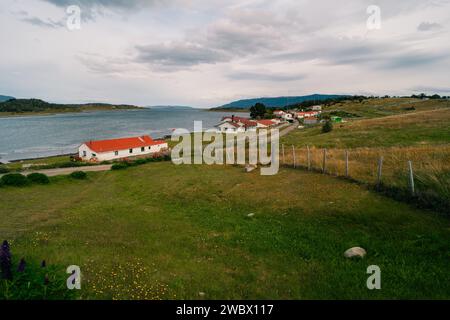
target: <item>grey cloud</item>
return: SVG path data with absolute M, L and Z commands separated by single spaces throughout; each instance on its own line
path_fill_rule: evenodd
M 65 25 L 63 21 L 64 20 L 56 21 L 54 20 L 49 18 L 45 19 L 35 16 L 31 16 L 28 12 L 24 10 L 21 10 L 16 12 L 12 12 L 12 14 L 16 15 L 20 20 L 33 25 L 40 27 L 56 29 L 57 28 L 64 27 Z
M 262 59 L 272 62 L 281 62 L 285 61 L 296 62 L 305 62 L 314 60 L 316 64 L 322 64 L 328 66 L 351 65 L 363 67 L 370 69 L 404 69 L 436 64 L 448 58 L 448 53 L 443 50 L 436 51 L 430 50 L 415 50 L 410 48 L 408 44 L 400 40 L 392 41 L 388 39 L 375 41 L 362 38 L 344 38 L 340 39 L 328 37 L 324 38 L 309 39 L 308 43 L 308 47 L 267 56 Z
M 272 81 L 287 82 L 300 80 L 305 78 L 306 76 L 302 74 L 285 74 L 281 73 L 261 72 L 242 71 L 238 72 L 234 72 L 228 75 L 227 77 L 233 80 L 242 80 L 265 81 Z
M 411 88 L 408 90 L 418 93 L 430 93 L 445 94 L 449 94 L 450 92 L 450 87 L 447 88 L 443 87 L 422 86 L 421 86 L 418 86 Z
M 442 28 L 442 25 L 438 24 L 439 23 L 422 22 L 417 28 L 418 31 L 423 31 L 423 32 L 440 29 Z
M 198 44 L 184 43 L 166 43 L 168 44 L 163 44 L 140 46 L 136 47 L 138 54 L 136 60 L 138 62 L 149 64 L 155 66 L 160 66 L 170 68 L 191 67 L 200 64 L 213 64 L 218 62 L 229 61 L 231 58 L 224 53 Z
M 82 11 L 82 20 L 87 22 L 94 21 L 100 16 L 103 16 L 106 10 L 116 11 L 120 13 L 137 11 L 143 8 L 158 5 L 162 5 L 171 3 L 177 0 L 40 0 L 62 8 L 66 8 L 72 5 L 78 5 Z
M 135 47 L 138 53 L 135 61 L 150 64 L 157 68 L 163 70 L 167 68 L 170 70 L 176 68 L 180 69 L 202 64 L 213 64 L 221 62 L 227 62 L 234 59 L 271 51 L 279 49 L 284 45 L 282 32 L 276 28 L 277 21 L 269 19 L 268 16 L 259 16 L 260 12 L 251 15 L 247 13 L 245 16 L 239 15 L 230 15 L 227 19 L 223 19 L 207 27 L 205 31 L 200 31 L 182 41 L 174 43 L 141 45 Z M 280 29 L 282 24 L 286 25 L 286 21 L 280 20 Z M 260 20 L 265 17 L 266 25 Z
M 416 68 L 422 66 L 435 64 L 447 59 L 449 55 L 442 53 L 435 53 L 411 52 L 407 52 L 409 53 L 399 54 L 393 57 L 389 57 L 384 61 L 383 66 L 386 69 Z
M 146 5 L 147 4 L 152 4 L 162 2 L 157 0 L 42 0 L 42 1 L 48 2 L 61 7 L 66 7 L 72 5 L 78 5 L 81 7 L 86 7 L 88 8 L 98 6 L 106 7 L 127 8 L 134 8 Z
M 128 67 L 127 62 L 119 59 L 110 58 L 99 55 L 89 54 L 80 54 L 76 57 L 89 71 L 93 73 L 104 74 L 120 74 L 126 72 Z
M 279 38 L 262 28 L 242 27 L 244 26 L 229 24 L 225 24 L 223 25 L 215 26 L 210 30 L 206 39 L 205 40 L 206 45 L 217 49 L 234 53 L 240 55 L 247 55 L 259 52 L 268 49 L 275 49 L 281 38 Z

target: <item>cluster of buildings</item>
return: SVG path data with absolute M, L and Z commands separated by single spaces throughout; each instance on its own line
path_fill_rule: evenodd
M 317 124 L 319 121 L 319 117 L 322 112 L 322 107 L 319 105 L 315 106 L 313 106 L 307 111 L 303 111 L 287 110 L 289 111 L 278 110 L 274 111 L 274 115 L 279 118 L 289 122 L 293 122 L 296 118 L 297 119 L 308 125 Z
M 85 142 L 79 147 L 78 154 L 78 158 L 83 161 L 93 162 L 97 162 L 117 160 L 132 157 L 147 156 L 160 153 L 169 150 L 166 140 L 154 140 L 149 136 L 136 137 L 106 140 L 92 141 Z M 260 129 L 266 129 L 277 126 L 281 123 L 292 122 L 296 119 L 300 120 L 304 125 L 311 125 L 319 123 L 319 117 L 322 111 L 321 106 L 313 106 L 307 111 L 286 111 L 278 110 L 274 111 L 275 119 L 257 120 L 236 116 L 229 116 L 222 118 L 221 122 L 215 126 L 218 132 L 227 133 L 237 133 Z M 333 117 L 331 121 L 338 122 L 342 122 L 342 118 L 337 117 Z
M 255 120 L 247 118 L 242 117 L 238 117 L 233 115 L 233 116 L 224 117 L 219 124 L 215 126 L 218 131 L 224 133 L 236 133 L 243 132 L 260 129 L 273 127 L 283 122 L 279 119 L 261 120 Z

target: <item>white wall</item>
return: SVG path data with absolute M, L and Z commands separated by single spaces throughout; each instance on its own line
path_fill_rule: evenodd
M 89 161 L 93 158 L 97 158 L 99 162 L 106 161 L 115 160 L 124 158 L 137 156 L 148 155 L 160 152 L 161 150 L 168 149 L 168 143 L 162 143 L 164 144 L 149 146 L 151 147 L 145 147 L 143 152 L 140 148 L 134 148 L 132 153 L 129 152 L 129 149 L 125 150 L 118 150 L 118 154 L 116 155 L 115 151 L 99 153 L 93 151 L 85 144 L 81 145 L 79 149 L 79 157 L 84 161 Z M 86 156 L 84 156 L 84 152 L 86 152 Z

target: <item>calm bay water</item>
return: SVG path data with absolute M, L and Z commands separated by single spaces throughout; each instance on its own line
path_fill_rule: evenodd
M 222 117 L 232 113 L 211 112 L 195 109 L 164 109 L 127 110 L 119 111 L 103 111 L 84 113 L 62 114 L 47 116 L 33 116 L 9 118 L 0 118 L 0 161 L 4 162 L 13 160 L 52 156 L 76 152 L 79 145 L 86 141 L 92 140 L 118 138 L 132 136 L 149 135 L 154 138 L 159 138 L 170 134 L 174 128 L 185 128 L 193 132 L 194 121 L 202 120 L 204 129 L 210 129 L 219 122 Z

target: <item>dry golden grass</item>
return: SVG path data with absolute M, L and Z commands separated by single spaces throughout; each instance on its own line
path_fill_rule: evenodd
M 403 128 L 412 125 L 420 124 L 421 126 L 428 127 L 436 127 L 443 123 L 447 124 L 450 118 L 450 109 L 444 108 L 446 109 L 439 109 L 400 114 L 378 118 L 366 119 L 358 121 L 354 121 L 348 124 L 346 128 L 350 129 L 375 128 L 379 127 L 388 128 Z
M 378 167 L 379 159 L 383 156 L 382 175 L 382 181 L 383 185 L 405 189 L 409 187 L 408 172 L 408 161 L 412 161 L 417 192 L 436 193 L 439 197 L 450 200 L 450 145 L 438 146 L 426 146 L 377 148 L 358 148 L 349 150 L 349 177 L 355 180 L 370 184 L 378 184 Z M 346 149 L 329 149 L 326 153 L 326 172 L 331 175 L 340 176 L 346 176 Z M 323 170 L 324 149 L 310 147 L 310 156 L 311 170 Z M 304 168 L 308 166 L 307 148 L 295 148 L 296 166 Z M 293 166 L 293 153 L 291 148 L 286 148 L 284 160 L 284 165 Z
M 359 116 L 368 118 L 415 112 L 441 108 L 446 108 L 450 107 L 450 101 L 441 99 L 429 100 L 425 100 L 410 98 L 383 98 L 381 99 L 367 99 L 360 102 L 358 101 L 346 101 L 325 107 L 325 111 L 334 111 L 341 110 L 352 113 Z

